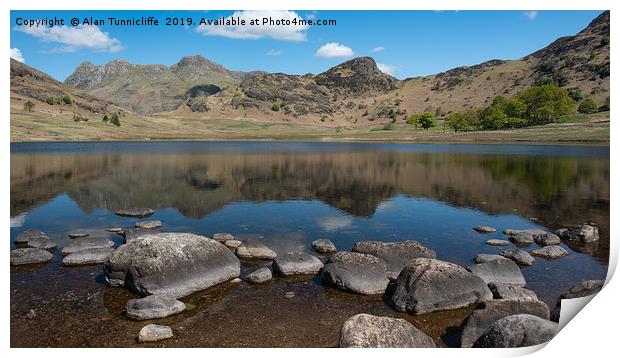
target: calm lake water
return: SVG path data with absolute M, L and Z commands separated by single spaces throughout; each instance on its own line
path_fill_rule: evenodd
M 126 143 L 23 143 L 11 145 L 11 239 L 30 227 L 44 231 L 62 247 L 68 241 L 67 232 L 82 228 L 101 236 L 108 236 L 120 244 L 121 238 L 102 230 L 109 227 L 131 228 L 138 219 L 116 217 L 112 212 L 118 208 L 148 207 L 157 211 L 149 220 L 162 220 L 162 231 L 182 231 L 208 235 L 217 232 L 229 232 L 241 238 L 258 236 L 276 252 L 311 251 L 311 241 L 321 238 L 331 239 L 340 250 L 348 250 L 359 240 L 396 241 L 414 239 L 435 250 L 439 259 L 469 266 L 478 253 L 497 253 L 503 249 L 484 245 L 489 238 L 505 238 L 502 229 L 544 228 L 555 229 L 565 226 L 593 222 L 599 227 L 601 241 L 588 247 L 565 246 L 571 255 L 553 261 L 537 258 L 535 265 L 522 269 L 528 286 L 552 307 L 559 294 L 581 280 L 605 278 L 609 251 L 609 148 L 552 146 L 230 142 L 130 142 Z M 96 333 L 101 321 L 111 322 L 135 336 L 141 325 L 124 319 L 120 311 L 128 293 L 105 287 L 100 267 L 62 268 L 60 250 L 56 250 L 53 262 L 33 269 L 11 269 L 11 338 L 13 346 L 60 345 L 109 345 L 103 338 L 67 338 L 67 334 L 80 337 L 80 332 Z M 245 284 L 220 290 L 209 305 L 198 298 L 190 298 L 197 308 L 183 317 L 183 325 L 205 325 L 194 318 L 204 310 L 216 317 L 228 308 L 213 308 L 234 299 L 233 305 L 260 306 L 280 293 L 272 290 L 299 290 L 300 304 L 325 300 L 324 312 L 384 312 L 385 303 L 336 293 L 314 281 L 307 283 L 277 281 L 272 288 L 258 288 Z M 179 333 L 178 345 L 219 346 L 261 345 L 251 340 L 195 341 Z M 332 337 L 315 336 L 311 342 L 298 341 L 300 345 L 332 345 Z M 342 321 L 327 319 L 307 325 L 322 324 L 326 335 Z M 498 228 L 495 234 L 479 234 L 471 229 L 480 224 Z M 263 342 L 279 345 L 293 333 L 283 332 Z M 42 332 L 38 338 L 23 338 L 21 333 L 36 326 Z M 84 318 L 63 326 L 55 323 L 70 314 Z M 25 318 L 30 309 L 46 312 L 33 318 Z M 221 316 L 222 322 L 235 323 L 231 316 Z M 291 312 L 303 312 L 303 308 L 290 307 Z M 119 345 L 130 345 L 134 342 L 115 341 Z M 286 310 L 286 302 L 273 310 Z

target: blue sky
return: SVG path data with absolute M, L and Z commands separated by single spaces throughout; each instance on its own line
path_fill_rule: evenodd
M 373 56 L 384 70 L 401 79 L 440 72 L 458 66 L 471 65 L 492 59 L 516 59 L 542 48 L 559 37 L 576 34 L 602 11 L 317 11 L 295 11 L 268 13 L 277 17 L 309 19 L 333 19 L 337 21 L 336 26 L 329 26 L 302 28 L 294 26 L 224 27 L 205 27 L 189 26 L 167 27 L 161 25 L 166 17 L 191 17 L 195 22 L 203 17 L 210 19 L 234 15 L 232 11 L 11 11 L 11 52 L 12 56 L 63 81 L 83 60 L 101 64 L 114 59 L 123 59 L 133 63 L 173 65 L 184 55 L 200 54 L 230 69 L 243 71 L 258 70 L 296 74 L 319 73 L 354 56 Z M 154 16 L 160 19 L 160 27 L 155 27 L 71 26 L 68 21 L 74 17 L 82 18 L 90 16 L 97 18 Z M 24 29 L 16 24 L 16 18 L 39 19 L 54 17 L 65 19 L 66 27 Z M 237 12 L 246 19 L 267 14 L 251 12 Z

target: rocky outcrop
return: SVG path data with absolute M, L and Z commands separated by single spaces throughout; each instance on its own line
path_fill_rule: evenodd
M 114 286 L 123 286 L 141 295 L 165 295 L 176 298 L 185 296 L 193 292 L 198 291 L 239 276 L 240 272 L 240 262 L 228 248 L 214 240 L 198 235 L 187 233 L 162 233 L 143 236 L 119 247 L 113 254 L 109 256 L 104 265 L 104 272 L 109 283 Z
M 547 232 L 543 235 L 538 235 L 534 236 L 534 240 L 537 244 L 543 246 L 554 245 L 558 245 L 562 242 L 561 241 L 558 235 L 554 234 L 554 233 Z
M 537 300 L 538 298 L 535 292 L 520 286 L 511 285 L 494 283 L 490 283 L 489 286 L 490 289 L 493 294 L 494 299 L 521 300 Z
M 149 324 L 141 329 L 138 336 L 138 342 L 142 343 L 159 341 L 173 337 L 173 332 L 171 328 L 167 326 L 157 325 L 153 324 Z
M 485 281 L 488 284 L 494 283 L 499 284 L 505 284 L 519 286 L 523 286 L 526 284 L 525 279 L 519 267 L 512 261 L 503 257 L 500 259 L 494 260 L 470 266 L 468 270 Z
M 402 319 L 386 317 L 380 317 L 367 314 L 358 314 L 348 319 L 343 323 L 341 331 L 339 347 L 344 348 L 435 348 L 435 344 L 432 338 L 423 333 L 406 320 Z
M 603 288 L 605 281 L 603 280 L 586 280 L 588 281 L 583 281 L 577 284 L 567 291 L 561 294 L 557 301 L 555 306 L 551 314 L 551 319 L 556 322 L 559 321 L 561 310 L 561 301 L 564 299 L 570 299 L 584 297 L 593 295 L 599 292 Z
M 151 295 L 143 298 L 129 300 L 126 305 L 125 313 L 128 318 L 138 320 L 142 320 L 163 318 L 186 311 L 186 307 L 184 303 L 174 298 L 162 295 Z
M 32 264 L 44 263 L 49 261 L 53 259 L 53 255 L 48 251 L 42 249 L 32 248 L 19 248 L 21 249 L 16 249 L 10 252 L 10 263 L 12 266 Z
M 533 315 L 525 314 L 519 314 L 502 318 L 494 322 L 480 337 L 475 343 L 473 347 L 488 348 L 508 348 L 532 346 L 544 343 L 552 339 L 556 333 L 557 327 L 557 323 Z
M 319 74 L 315 78 L 316 83 L 324 86 L 334 91 L 350 93 L 356 95 L 371 91 L 375 91 L 384 92 L 393 90 L 397 88 L 397 79 L 380 71 L 374 59 L 370 57 L 358 57 L 350 60 L 336 66 L 323 73 Z
M 543 257 L 549 259 L 553 259 L 568 255 L 569 254 L 565 249 L 558 245 L 551 245 L 549 246 L 545 246 L 541 248 L 531 251 L 530 254 L 534 256 L 538 256 Z
M 275 273 L 285 276 L 296 275 L 316 275 L 323 266 L 323 264 L 317 257 L 304 253 L 287 253 L 287 254 L 276 257 L 273 262 L 273 268 Z
M 37 248 L 41 249 L 50 250 L 55 249 L 57 245 L 55 241 L 47 237 L 37 236 L 35 237 L 31 237 L 27 242 L 27 246 L 33 248 Z
M 599 237 L 598 228 L 594 226 L 585 224 L 571 228 L 565 228 L 556 230 L 556 234 L 565 240 L 570 241 L 582 243 L 588 243 L 598 241 Z
M 197 97 L 195 98 L 189 98 L 186 103 L 186 106 L 188 106 L 192 112 L 203 112 L 201 113 L 207 112 L 212 109 L 211 108 L 206 99 L 206 98 Z
M 387 275 L 386 264 L 382 259 L 366 254 L 340 251 L 332 255 L 325 265 L 321 273 L 321 279 L 324 284 L 338 288 L 342 290 L 368 295 L 383 294 L 389 282 Z
M 159 233 L 159 230 L 156 228 L 152 229 L 142 228 L 132 228 L 134 229 L 130 229 L 123 231 L 124 243 L 127 243 L 132 241 L 142 236 Z
M 486 284 L 481 278 L 471 273 L 464 268 L 455 264 L 434 259 L 419 258 L 414 260 L 403 268 L 396 282 L 396 288 L 391 300 L 398 311 L 404 311 L 417 315 L 438 311 L 465 307 L 471 304 L 491 300 L 493 296 Z
M 436 254 L 433 250 L 425 247 L 416 241 L 412 240 L 406 240 L 408 241 L 394 242 L 362 241 L 358 242 L 353 246 L 352 251 L 372 255 L 381 258 L 386 262 L 388 279 L 396 279 L 404 266 L 408 264 L 412 260 L 418 258 L 435 258 Z
M 30 239 L 37 238 L 48 238 L 48 236 L 43 232 L 39 230 L 35 229 L 28 229 L 26 230 L 15 237 L 14 242 L 16 244 L 27 244 Z

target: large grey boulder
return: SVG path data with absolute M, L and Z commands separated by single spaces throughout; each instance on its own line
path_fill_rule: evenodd
M 330 240 L 326 239 L 320 239 L 312 242 L 311 244 L 315 251 L 322 254 L 329 254 L 337 252 L 337 248 L 335 246 Z
M 596 294 L 603 288 L 605 281 L 603 280 L 588 280 L 580 282 L 567 291 L 561 294 L 557 301 L 554 309 L 551 314 L 551 319 L 556 322 L 559 321 L 561 309 L 561 299 L 570 299 L 584 297 Z
M 524 277 L 519 267 L 512 261 L 502 257 L 502 259 L 494 260 L 470 266 L 468 270 L 485 281 L 488 284 L 492 283 L 505 284 L 520 286 L 525 286 L 526 282 Z
M 391 298 L 396 310 L 418 315 L 431 312 L 465 307 L 475 303 L 491 300 L 493 296 L 486 284 L 481 278 L 471 273 L 464 268 L 455 264 L 434 259 L 420 258 L 411 261 L 408 265 L 404 267 L 397 279 L 395 292 Z
M 366 254 L 341 251 L 332 255 L 325 265 L 321 272 L 322 283 L 347 291 L 369 295 L 384 293 L 389 281 L 387 274 L 385 261 L 377 257 Z
M 386 317 L 380 317 L 367 314 L 359 314 L 349 318 L 343 323 L 341 331 L 339 347 L 344 348 L 436 348 L 435 344 L 432 338 L 423 333 L 406 320 L 402 319 Z
M 262 267 L 257 269 L 244 277 L 244 280 L 250 283 L 261 284 L 261 283 L 265 283 L 271 281 L 272 277 L 272 273 L 270 269 L 266 267 Z
M 352 251 L 371 255 L 381 258 L 386 262 L 388 278 L 393 280 L 397 278 L 403 267 L 408 264 L 411 260 L 418 258 L 436 258 L 436 254 L 434 250 L 425 247 L 418 242 L 413 240 L 406 240 L 408 241 L 394 242 L 362 241 L 358 242 L 353 246 Z
M 127 317 L 137 320 L 142 320 L 163 318 L 186 311 L 186 307 L 184 303 L 172 297 L 161 295 L 151 295 L 143 298 L 129 300 L 126 305 L 125 313 Z
M 149 342 L 153 342 L 173 337 L 172 329 L 168 326 L 157 325 L 153 324 L 149 324 L 141 329 L 138 336 L 138 342 L 143 343 Z
M 504 284 L 494 283 L 490 283 L 489 286 L 490 289 L 493 294 L 494 299 L 501 299 L 524 300 L 539 300 L 535 292 L 521 286 L 510 285 Z
M 115 215 L 129 217 L 134 217 L 141 218 L 150 216 L 154 214 L 154 210 L 147 208 L 140 208 L 136 209 L 123 209 L 114 211 Z
M 287 254 L 278 256 L 274 259 L 273 266 L 274 272 L 284 276 L 295 275 L 316 275 L 324 265 L 317 257 L 304 253 L 287 253 Z
M 549 259 L 553 259 L 568 255 L 569 254 L 565 249 L 558 245 L 551 245 L 536 249 L 530 252 L 530 255 L 543 257 Z
M 593 242 L 599 240 L 598 228 L 594 226 L 585 224 L 586 225 L 581 225 L 571 228 L 565 228 L 556 230 L 556 234 L 565 240 L 578 242 L 583 243 L 588 243 Z
M 545 343 L 553 338 L 557 329 L 557 323 L 533 315 L 525 314 L 519 314 L 502 318 L 493 323 L 480 337 L 475 343 L 473 347 L 490 348 L 510 348 L 531 346 Z
M 109 283 L 114 286 L 123 286 L 143 296 L 156 294 L 161 295 L 166 295 L 176 298 L 185 296 L 239 276 L 240 272 L 240 262 L 228 248 L 214 240 L 198 235 L 187 233 L 161 233 L 143 236 L 119 247 L 114 253 L 109 256 L 104 265 L 104 272 Z
M 153 220 L 155 221 L 141 221 L 136 223 L 135 226 L 137 228 L 150 229 L 154 229 L 158 228 L 162 226 L 162 222 L 158 220 Z
M 481 335 L 496 321 L 505 317 L 517 314 L 529 314 L 540 317 L 544 319 L 549 319 L 549 308 L 545 303 L 537 300 L 503 300 L 499 299 L 481 303 L 477 309 L 466 319 L 462 327 L 462 331 L 460 339 L 461 347 L 472 347 Z
M 114 250 L 113 248 L 93 248 L 75 252 L 68 255 L 64 257 L 62 262 L 64 266 L 71 266 L 102 264 L 107 258 Z
M 10 264 L 14 266 L 19 265 L 35 264 L 40 263 L 44 263 L 49 261 L 53 259 L 53 255 L 48 251 L 42 249 L 34 248 L 20 248 L 14 250 L 10 252 Z
M 28 240 L 27 245 L 28 247 L 48 250 L 55 249 L 57 245 L 55 241 L 47 237 L 33 237 Z
M 490 254 L 482 253 L 477 255 L 474 259 L 475 262 L 479 264 L 479 263 L 483 263 L 498 260 L 510 260 L 500 255 L 494 254 Z
M 15 237 L 14 242 L 16 244 L 27 244 L 30 239 L 37 238 L 48 238 L 48 236 L 43 232 L 39 230 L 35 229 L 28 229 L 26 230 Z
M 130 229 L 123 231 L 124 243 L 127 243 L 132 241 L 142 236 L 156 234 L 160 231 L 156 228 L 152 229 L 142 228 L 132 228 L 134 229 Z
M 110 248 L 114 247 L 114 243 L 112 240 L 105 238 L 95 238 L 88 237 L 84 238 L 73 240 L 68 243 L 63 247 L 61 251 L 62 255 L 66 255 L 80 251 L 91 249 L 99 249 Z
M 509 250 L 501 251 L 500 255 L 512 260 L 518 264 L 526 266 L 530 266 L 534 264 L 535 259 L 527 252 L 523 250 L 519 249 L 513 249 Z
M 252 238 L 243 241 L 241 245 L 236 249 L 237 256 L 247 259 L 273 259 L 277 257 L 276 253 L 257 239 Z

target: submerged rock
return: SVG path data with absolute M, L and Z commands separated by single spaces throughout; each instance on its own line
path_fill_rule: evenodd
M 73 239 L 80 238 L 88 237 L 90 235 L 88 232 L 80 230 L 75 230 L 77 231 L 73 231 L 68 234 L 69 238 Z
M 141 218 L 150 216 L 154 214 L 154 210 L 153 210 L 149 208 L 139 208 L 137 209 L 125 209 L 117 210 L 113 213 L 118 216 L 132 217 L 136 217 Z
M 160 233 L 158 229 L 136 228 L 134 228 L 134 229 L 130 229 L 123 232 L 124 239 L 124 243 L 127 243 L 132 241 L 142 236 L 155 234 Z
M 57 245 L 55 241 L 47 237 L 33 237 L 28 240 L 27 245 L 28 247 L 49 250 L 54 249 L 58 246 Z
M 240 270 L 240 262 L 230 250 L 220 243 L 202 236 L 188 233 L 162 233 L 143 236 L 119 247 L 114 253 L 109 256 L 104 265 L 104 272 L 109 283 L 114 286 L 124 286 L 143 296 L 157 294 L 170 296 L 176 298 L 185 296 L 193 292 L 205 289 L 212 286 L 239 276 Z
M 340 337 L 339 347 L 344 348 L 436 348 L 435 344 L 432 338 L 423 333 L 406 320 L 402 319 L 386 317 L 382 317 L 366 314 L 358 314 L 347 319 L 342 325 Z
M 114 247 L 114 243 L 112 240 L 105 238 L 93 238 L 87 237 L 77 240 L 73 240 L 63 247 L 61 251 L 62 255 L 67 255 L 73 253 L 89 249 L 97 249 L 110 248 Z
M 42 249 L 34 248 L 19 248 L 21 249 L 16 249 L 10 252 L 10 264 L 15 266 L 20 265 L 43 263 L 47 262 L 53 259 L 53 255 L 48 251 Z
M 503 300 L 492 300 L 481 304 L 464 322 L 460 339 L 461 347 L 472 347 L 478 339 L 495 321 L 508 316 L 519 314 L 530 314 L 545 319 L 549 319 L 549 308 L 545 303 L 537 300 Z
M 514 285 L 519 286 L 524 286 L 526 283 L 525 279 L 519 267 L 512 261 L 503 257 L 500 259 L 473 265 L 467 268 L 470 272 L 484 280 L 488 284 L 493 283 Z
M 234 249 L 238 248 L 242 243 L 241 241 L 237 240 L 228 240 L 223 242 L 223 244 L 227 247 Z
M 556 230 L 556 234 L 565 240 L 579 242 L 584 243 L 588 243 L 593 242 L 599 240 L 598 228 L 594 226 L 585 224 L 570 228 L 565 228 Z
M 494 322 L 480 337 L 475 343 L 473 347 L 490 348 L 506 348 L 523 347 L 541 344 L 551 340 L 555 335 L 557 328 L 557 323 L 533 315 L 525 314 L 519 314 L 502 318 Z
M 264 283 L 271 281 L 272 277 L 272 273 L 270 269 L 266 267 L 261 268 L 257 269 L 244 277 L 244 280 L 248 282 L 257 284 Z
M 186 307 L 184 303 L 174 298 L 162 295 L 151 295 L 143 298 L 129 300 L 126 305 L 125 313 L 127 317 L 137 320 L 141 320 L 163 318 L 186 311 Z
M 491 300 L 493 296 L 486 284 L 481 278 L 471 273 L 464 268 L 455 264 L 434 259 L 419 258 L 411 261 L 401 272 L 396 281 L 396 289 L 392 297 L 392 301 L 397 310 L 417 315 L 444 310 L 462 308 L 474 303 Z
M 501 251 L 500 255 L 510 259 L 521 265 L 529 266 L 533 265 L 535 259 L 527 252 L 523 250 L 517 249 L 510 250 Z
M 75 252 L 68 255 L 63 259 L 63 265 L 68 266 L 88 265 L 99 264 L 103 263 L 107 258 L 114 250 L 113 248 L 93 248 Z
M 30 239 L 37 238 L 48 238 L 48 236 L 43 232 L 39 230 L 35 229 L 28 229 L 26 230 L 15 237 L 14 242 L 16 244 L 27 244 Z
M 387 274 L 389 279 L 396 279 L 404 266 L 408 264 L 412 260 L 418 258 L 436 258 L 436 253 L 431 249 L 425 247 L 416 241 L 412 240 L 406 240 L 408 241 L 394 242 L 362 241 L 358 242 L 353 246 L 352 251 L 371 255 L 381 258 L 386 262 L 387 268 Z
M 483 263 L 492 261 L 497 260 L 508 260 L 508 259 L 500 255 L 494 254 L 489 254 L 481 253 L 483 254 L 478 254 L 473 260 L 477 263 Z
M 292 275 L 316 275 L 324 265 L 317 257 L 304 253 L 287 253 L 287 254 L 278 256 L 274 259 L 273 266 L 274 272 L 285 276 Z
M 249 259 L 273 259 L 277 257 L 276 253 L 268 247 L 256 239 L 247 239 L 237 248 L 236 252 L 238 257 Z
M 138 336 L 138 342 L 142 343 L 149 342 L 153 342 L 173 337 L 172 329 L 168 326 L 157 325 L 153 324 L 149 324 L 141 329 Z
M 486 241 L 486 244 L 493 246 L 505 246 L 510 245 L 510 242 L 506 240 L 495 239 L 491 239 Z
M 556 322 L 559 321 L 561 309 L 561 299 L 570 299 L 584 297 L 596 294 L 603 288 L 605 281 L 603 280 L 588 280 L 580 282 L 567 291 L 561 294 L 557 301 L 554 309 L 551 314 L 551 319 Z
M 135 226 L 137 228 L 149 229 L 153 229 L 158 228 L 162 226 L 162 222 L 158 220 L 154 220 L 156 221 L 141 221 L 136 223 Z
M 312 242 L 311 244 L 315 251 L 322 254 L 328 254 L 337 252 L 337 248 L 335 246 L 330 240 L 326 239 L 320 239 Z
M 212 236 L 213 239 L 220 242 L 224 242 L 230 240 L 234 240 L 235 238 L 232 234 L 226 233 L 214 233 Z
M 323 283 L 343 290 L 369 295 L 384 293 L 389 281 L 384 260 L 371 255 L 359 253 L 341 251 L 332 255 L 325 265 L 321 273 L 321 278 Z
M 521 286 L 504 284 L 494 283 L 490 283 L 489 286 L 490 289 L 493 294 L 494 299 L 526 300 L 539 300 L 535 292 L 531 290 L 525 288 Z
M 477 226 L 473 228 L 476 231 L 480 233 L 492 233 L 496 232 L 496 229 L 492 227 L 486 226 Z
M 568 255 L 569 254 L 565 249 L 558 245 L 551 245 L 549 246 L 545 246 L 541 248 L 534 250 L 530 252 L 531 255 L 543 257 L 549 259 L 553 259 Z

